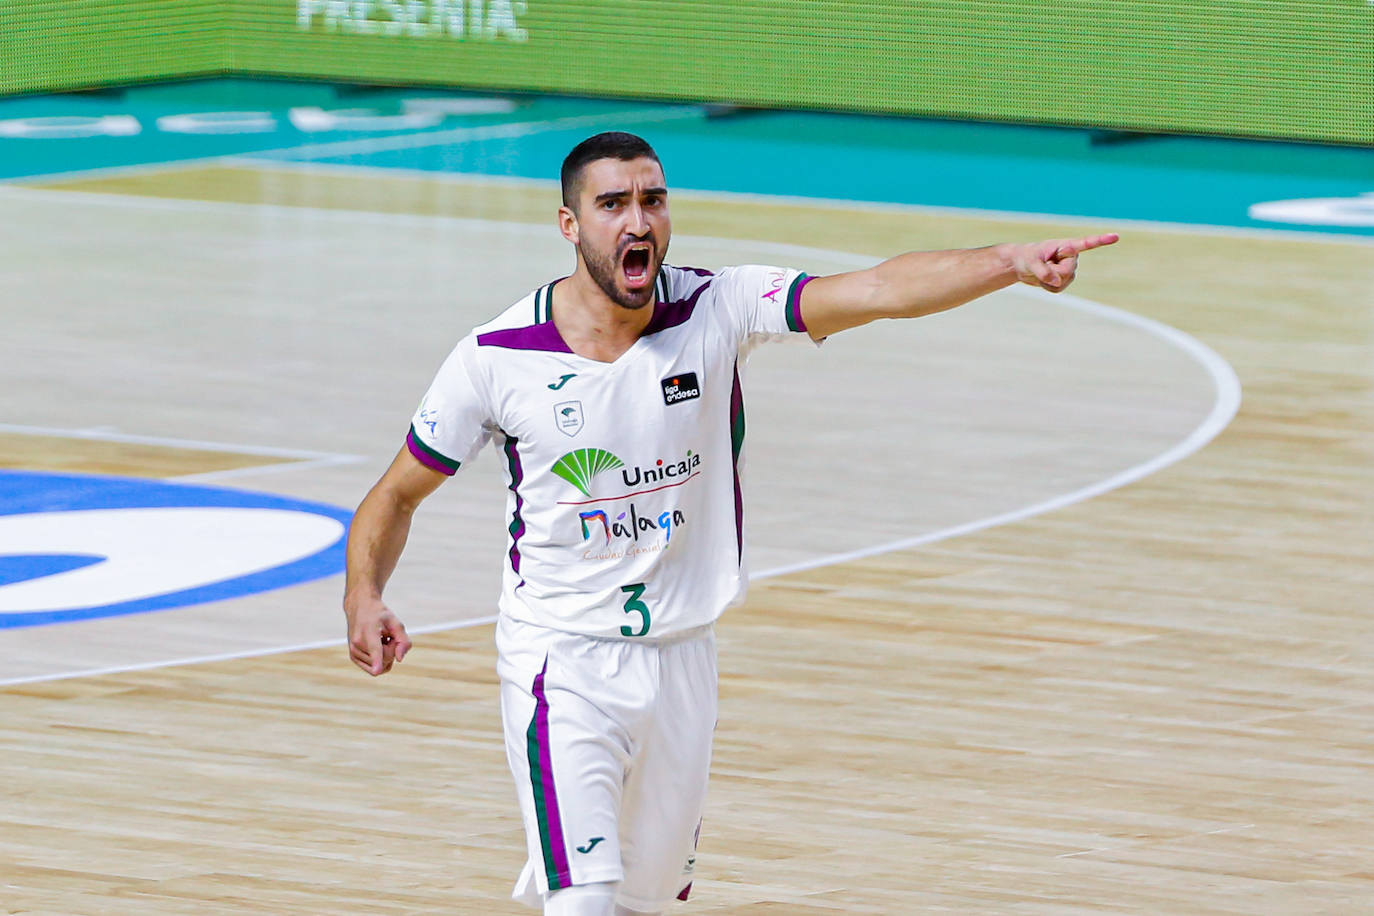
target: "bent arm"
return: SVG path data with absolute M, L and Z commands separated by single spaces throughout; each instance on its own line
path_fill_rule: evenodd
M 360 599 L 380 599 L 383 588 L 393 572 L 405 545 L 414 511 L 447 477 L 422 464 L 403 446 L 388 469 L 362 501 L 351 522 L 346 553 L 345 604 Z
M 802 290 L 800 305 L 806 327 L 814 340 L 882 318 L 910 318 L 947 310 L 1020 281 L 1054 292 L 1062 291 L 1074 278 L 1079 253 L 1117 242 L 1118 235 L 1107 234 L 1083 239 L 1048 241 L 1021 245 L 1005 244 L 982 248 L 906 253 L 864 270 L 813 279 Z
M 356 664 L 375 675 L 389 670 L 393 657 L 402 658 L 410 646 L 403 627 L 382 601 L 382 591 L 398 562 L 406 542 L 414 512 L 422 500 L 435 490 L 448 477 L 423 465 L 404 446 L 383 476 L 362 501 L 351 522 L 346 551 L 346 581 L 343 605 L 348 621 L 350 655 Z

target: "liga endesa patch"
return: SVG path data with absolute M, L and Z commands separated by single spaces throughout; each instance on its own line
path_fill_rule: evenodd
M 661 381 L 665 404 L 670 406 L 680 402 L 700 397 L 700 387 L 695 371 L 672 376 Z

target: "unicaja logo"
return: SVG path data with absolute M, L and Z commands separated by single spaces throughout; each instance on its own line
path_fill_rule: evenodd
M 680 460 L 658 459 L 651 465 L 627 467 L 619 457 L 600 448 L 586 448 L 570 452 L 561 457 L 551 468 L 552 472 L 574 486 L 584 495 L 590 497 L 594 478 L 606 471 L 620 469 L 624 486 L 631 489 L 645 485 L 662 484 L 663 487 L 674 486 L 696 476 L 701 460 L 700 454 L 690 450 Z
M 604 471 L 623 467 L 624 463 L 614 454 L 598 448 L 584 448 L 565 454 L 552 467 L 553 473 L 567 481 L 585 495 L 590 497 L 590 485 L 593 478 Z
M 637 467 L 630 469 L 622 469 L 622 478 L 626 487 L 634 487 L 646 483 L 653 483 L 668 479 L 684 479 L 690 476 L 700 464 L 700 455 L 689 450 L 683 459 L 676 461 L 658 459 L 653 466 Z

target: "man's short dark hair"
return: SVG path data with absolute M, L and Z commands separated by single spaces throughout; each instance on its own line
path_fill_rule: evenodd
M 588 138 L 573 148 L 564 160 L 561 171 L 562 200 L 564 205 L 575 209 L 577 197 L 580 190 L 581 178 L 585 166 L 594 161 L 607 158 L 627 161 L 639 158 L 648 158 L 662 165 L 653 148 L 641 137 L 627 132 L 613 131 L 598 134 Z

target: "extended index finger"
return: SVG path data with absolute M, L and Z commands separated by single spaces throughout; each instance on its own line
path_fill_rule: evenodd
M 1061 242 L 1056 252 L 1056 258 L 1066 258 L 1082 252 L 1091 250 L 1116 243 L 1121 237 L 1116 233 L 1107 233 L 1095 236 Z

